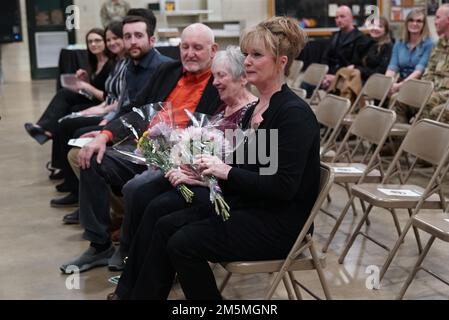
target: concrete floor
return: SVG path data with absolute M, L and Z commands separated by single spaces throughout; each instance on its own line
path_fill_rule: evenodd
M 35 81 L 31 83 L 3 84 L 0 89 L 0 182 L 0 262 L 0 299 L 105 299 L 106 295 L 114 289 L 114 285 L 108 282 L 108 278 L 118 274 L 110 272 L 105 268 L 99 268 L 81 274 L 79 289 L 67 289 L 66 282 L 71 279 L 59 272 L 59 265 L 84 251 L 88 243 L 81 238 L 82 230 L 79 226 L 66 226 L 61 223 L 62 216 L 74 209 L 56 209 L 49 206 L 50 199 L 61 196 L 55 190 L 55 182 L 49 180 L 45 164 L 50 158 L 51 143 L 40 146 L 27 135 L 23 127 L 23 123 L 37 120 L 54 94 L 55 81 Z M 411 232 L 408 236 L 397 257 L 393 262 L 379 290 L 367 290 L 366 283 L 369 275 L 368 266 L 381 267 L 386 257 L 386 251 L 359 237 L 342 265 L 338 264 L 337 258 L 347 237 L 345 233 L 355 226 L 356 219 L 349 213 L 328 252 L 325 273 L 334 299 L 393 299 L 399 290 L 417 256 L 417 247 Z M 230 281 L 223 295 L 229 299 L 260 299 L 269 277 L 265 275 L 243 276 L 236 275 Z M 449 288 L 425 273 L 419 273 L 406 295 L 406 299 L 449 299 Z M 371 219 L 372 224 L 368 232 L 391 245 L 395 242 L 396 233 L 389 213 L 375 209 Z M 427 259 L 425 265 L 449 278 L 447 263 L 449 256 L 449 245 L 437 240 Z M 323 244 L 333 225 L 333 220 L 321 213 L 317 218 L 314 238 L 319 248 Z M 331 192 L 333 201 L 327 209 L 339 212 L 346 201 L 346 194 L 338 187 L 334 187 Z M 314 272 L 297 272 L 297 277 L 321 295 L 319 284 Z M 286 293 L 281 284 L 275 295 L 275 299 L 286 299 Z M 174 287 L 171 298 L 182 299 L 183 295 L 178 285 Z M 216 270 L 218 282 L 222 280 L 224 271 L 218 266 Z M 407 214 L 401 211 L 400 220 L 404 225 Z M 418 176 L 417 181 L 423 183 L 423 178 Z

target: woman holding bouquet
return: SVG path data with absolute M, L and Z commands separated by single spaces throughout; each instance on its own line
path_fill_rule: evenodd
M 155 222 L 164 214 L 184 208 L 188 205 L 179 192 L 170 184 L 176 177 L 178 181 L 174 186 L 184 183 L 194 192 L 193 203 L 190 205 L 197 205 L 203 203 L 210 204 L 208 186 L 193 187 L 201 184 L 199 177 L 189 170 L 172 170 L 165 177 L 161 175 L 157 178 L 135 188 L 132 179 L 123 189 L 125 208 L 124 220 L 121 230 L 121 237 L 120 250 L 116 251 L 115 260 L 123 266 L 123 258 L 129 255 L 130 247 L 144 216 L 146 217 L 142 228 L 146 232 L 141 232 L 135 251 L 145 251 L 140 245 L 150 241 Z M 256 104 L 259 99 L 247 90 L 248 85 L 245 72 L 243 55 L 238 47 L 232 46 L 225 51 L 218 51 L 212 62 L 211 69 L 214 79 L 213 85 L 217 88 L 223 104 L 211 120 L 212 124 L 216 123 L 220 124 L 221 130 L 239 128 L 247 110 Z M 171 206 L 159 206 L 161 201 L 168 203 Z M 132 254 L 137 259 L 141 259 L 140 254 Z M 169 190 L 173 190 L 162 197 L 161 194 Z M 132 263 L 129 258 L 128 265 Z M 180 176 L 184 179 L 179 180 Z
M 222 299 L 208 262 L 244 260 L 282 259 L 286 257 L 309 214 L 318 194 L 319 182 L 319 126 L 313 113 L 307 104 L 293 93 L 285 84 L 291 63 L 305 45 L 305 33 L 299 28 L 296 20 L 285 17 L 274 17 L 260 23 L 242 36 L 241 51 L 246 55 L 245 66 L 248 81 L 257 87 L 260 94 L 259 102 L 245 122 L 255 130 L 259 146 L 265 143 L 265 150 L 273 150 L 269 144 L 277 142 L 275 164 L 278 170 L 268 175 L 262 170 L 271 165 L 263 164 L 258 159 L 255 164 L 238 164 L 231 167 L 215 157 L 205 156 L 197 161 L 204 174 L 218 178 L 226 200 L 230 206 L 230 219 L 224 221 L 210 208 L 190 208 L 172 213 L 160 218 L 157 223 L 137 279 L 128 286 L 119 284 L 114 297 L 124 299 L 167 299 L 176 273 L 187 299 Z M 278 139 L 263 140 L 263 130 L 276 130 Z

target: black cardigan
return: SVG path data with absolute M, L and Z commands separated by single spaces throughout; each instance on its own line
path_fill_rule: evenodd
M 320 177 L 320 164 L 319 151 L 320 143 L 319 126 L 315 116 L 306 102 L 296 96 L 287 86 L 283 85 L 282 90 L 274 94 L 270 100 L 269 107 L 263 114 L 263 121 L 256 132 L 258 137 L 261 129 L 278 129 L 278 171 L 272 175 L 259 175 L 259 169 L 270 165 L 254 164 L 235 164 L 230 171 L 226 181 L 220 181 L 225 197 L 231 207 L 231 218 L 233 209 L 244 209 L 254 212 L 260 217 L 266 216 L 268 221 L 272 221 L 274 215 L 281 232 L 288 232 L 294 237 L 305 222 L 309 215 L 318 194 Z M 247 126 L 253 110 L 247 112 L 246 122 Z M 265 150 L 270 150 L 268 142 Z
M 389 64 L 392 52 L 393 44 L 391 43 L 387 43 L 383 45 L 379 48 L 376 41 L 372 40 L 368 50 L 366 54 L 362 56 L 356 56 L 354 63 L 355 68 L 357 68 L 361 73 L 362 80 L 365 81 L 373 74 L 376 73 L 384 74 L 386 71 Z
M 133 106 L 134 107 L 142 106 L 150 103 L 161 102 L 165 101 L 174 88 L 181 77 L 183 68 L 181 62 L 177 61 L 161 64 L 153 76 L 149 79 L 137 96 L 134 103 L 123 109 L 118 116 L 122 116 L 131 111 Z M 200 100 L 195 110 L 197 112 L 213 115 L 217 109 L 221 102 L 218 92 L 212 84 L 213 82 L 213 77 L 212 75 L 208 82 Z M 127 136 L 130 132 L 121 123 L 120 119 L 116 119 L 107 124 L 104 129 L 112 132 L 114 137 L 114 142 L 118 141 Z

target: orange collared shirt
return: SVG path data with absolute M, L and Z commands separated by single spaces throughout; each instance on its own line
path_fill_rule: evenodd
M 173 120 L 177 128 L 186 128 L 190 120 L 185 111 L 183 110 L 188 110 L 192 113 L 194 112 L 199 102 L 211 76 L 211 72 L 209 68 L 208 70 L 200 74 L 192 74 L 184 70 L 182 77 L 178 80 L 177 84 L 168 97 L 167 96 L 166 102 L 170 102 L 172 106 Z M 149 126 L 151 127 L 159 121 L 161 117 L 156 117 Z

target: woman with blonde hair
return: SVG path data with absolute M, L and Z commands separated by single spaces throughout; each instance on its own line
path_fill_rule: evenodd
M 285 83 L 293 59 L 298 56 L 306 42 L 306 35 L 295 19 L 286 17 L 274 17 L 263 21 L 243 34 L 240 46 L 245 57 L 245 69 L 248 82 L 256 87 L 260 93 L 258 104 L 246 113 L 242 127 L 255 129 L 255 138 L 259 149 L 274 150 L 270 163 L 260 159 L 248 164 L 249 149 L 247 145 L 243 148 L 246 161 L 231 166 L 212 156 L 203 156 L 195 162 L 205 176 L 214 176 L 218 179 L 226 201 L 230 206 L 230 218 L 224 222 L 215 212 L 212 206 L 189 208 L 165 215 L 157 221 L 139 273 L 132 285 L 117 291 L 115 298 L 126 299 L 167 299 L 176 274 L 187 299 L 222 299 L 208 262 L 244 260 L 282 259 L 286 257 L 308 217 L 318 194 L 320 177 L 319 142 L 319 125 L 308 104 L 294 94 Z
M 394 77 L 398 76 L 398 81 L 392 87 L 390 94 L 398 92 L 402 84 L 409 79 L 419 79 L 423 74 L 428 62 L 433 45 L 431 38 L 429 36 L 429 29 L 425 12 L 421 9 L 414 9 L 408 14 L 404 23 L 404 27 L 402 39 L 396 42 L 393 48 L 392 56 L 387 70 L 386 75 Z

